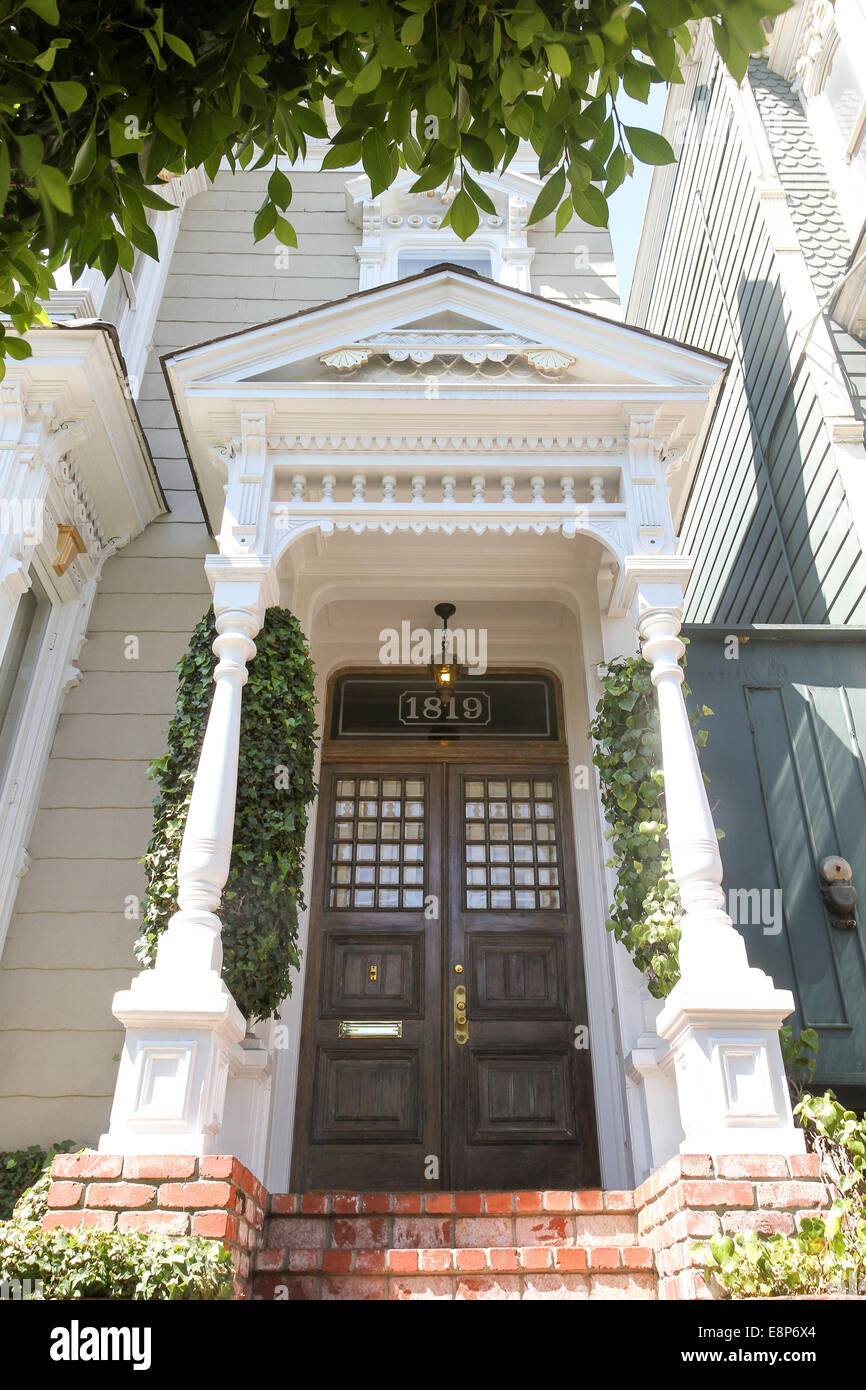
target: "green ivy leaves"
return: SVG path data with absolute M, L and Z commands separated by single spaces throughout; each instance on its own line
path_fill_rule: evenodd
M 665 841 L 663 772 L 659 765 L 660 743 L 657 708 L 647 661 L 638 656 L 617 659 L 601 667 L 600 676 L 604 691 L 589 731 L 596 745 L 592 758 L 599 772 L 602 802 L 608 822 L 612 853 L 607 865 L 616 869 L 617 885 L 607 927 L 629 950 L 637 967 L 647 975 L 650 992 L 659 999 L 669 993 L 679 978 L 678 953 L 681 907 Z
M 225 982 L 246 1017 L 275 1017 L 283 999 L 292 992 L 291 972 L 301 964 L 297 944 L 297 910 L 302 904 L 303 850 L 307 821 L 306 808 L 316 793 L 312 772 L 315 749 L 314 674 L 303 633 L 292 613 L 281 609 L 268 609 L 243 695 L 237 796 L 232 858 L 221 911 Z M 189 801 L 213 691 L 213 616 L 211 611 L 197 624 L 188 650 L 178 666 L 179 679 L 176 712 L 168 731 L 166 754 L 151 765 L 151 773 L 161 788 L 154 804 L 154 827 L 144 860 L 148 882 L 138 954 L 143 964 L 153 958 L 159 936 L 176 909 L 177 865 Z

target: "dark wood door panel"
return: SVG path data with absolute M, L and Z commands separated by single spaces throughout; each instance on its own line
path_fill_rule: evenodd
M 319 1047 L 316 1061 L 315 1105 L 313 1143 L 420 1143 L 423 1136 L 422 1113 L 422 1066 L 420 1048 L 387 1049 L 368 1040 L 361 1046 Z
M 361 1016 L 378 1015 L 384 1011 L 390 1016 L 419 1018 L 423 1009 L 422 982 L 424 953 L 426 942 L 424 933 L 395 932 L 391 934 L 372 929 L 364 934 L 329 931 L 325 934 L 321 1011 L 323 1017 L 345 1017 L 352 1012 Z
M 424 913 L 430 895 L 441 901 L 441 768 L 425 766 L 380 770 L 363 765 L 323 768 L 311 912 L 296 1113 L 293 1183 L 298 1190 L 416 1188 L 423 1185 L 426 1156 L 441 1153 L 441 938 Z M 401 1023 L 401 1038 L 341 1036 L 341 1023 Z
M 595 1121 L 589 1053 L 575 1049 L 573 1029 L 587 1019 L 567 768 L 480 764 L 450 770 L 448 791 L 448 977 L 451 988 L 465 980 L 468 1039 L 461 1044 L 452 1025 L 447 1046 L 450 1166 L 454 1186 L 472 1188 L 493 1185 L 532 1187 L 560 1183 L 571 1188 L 599 1182 Z
M 563 934 L 533 933 L 530 937 L 518 928 L 507 933 L 470 932 L 466 938 L 466 971 L 473 1019 L 568 1019 L 567 944 Z
M 574 1026 L 587 1022 L 567 767 L 515 759 L 511 764 L 343 765 L 324 767 L 300 1061 L 293 1182 L 298 1189 L 378 1189 L 582 1186 L 599 1183 L 589 1053 L 574 1049 Z M 462 1046 L 455 1038 L 454 988 L 466 990 L 469 1040 Z M 400 1022 L 400 1036 L 356 1036 L 359 1026 L 380 1028 Z M 430 1155 L 439 1159 L 439 1181 L 428 1179 Z
M 576 1137 L 572 1059 L 567 1044 L 565 1049 L 507 1051 L 479 1046 L 473 1050 L 468 1077 L 469 1142 L 473 1144 L 496 1143 L 524 1144 L 529 1143 L 574 1141 Z

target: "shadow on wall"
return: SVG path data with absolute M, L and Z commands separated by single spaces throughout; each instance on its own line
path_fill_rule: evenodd
M 849 537 L 851 523 L 816 394 L 805 362 L 791 363 L 784 304 L 778 284 L 765 279 L 752 280 L 742 277 L 737 298 L 743 377 L 747 399 L 748 436 L 745 443 L 754 477 L 755 502 L 742 527 L 737 550 L 711 620 L 717 622 L 802 623 L 818 624 L 830 621 L 832 604 L 846 564 L 838 558 Z M 734 490 L 724 509 L 729 518 L 742 500 Z M 724 474 L 732 480 L 737 457 L 729 461 Z M 736 439 L 728 444 L 736 451 Z

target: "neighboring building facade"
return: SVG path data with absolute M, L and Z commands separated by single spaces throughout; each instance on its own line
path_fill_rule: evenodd
M 794 998 L 748 960 L 726 908 L 716 836 L 681 692 L 679 628 L 695 543 L 700 583 L 710 583 L 700 527 L 677 549 L 677 526 L 713 460 L 733 372 L 728 342 L 691 346 L 686 326 L 622 323 L 607 232 L 525 225 L 538 186 L 527 161 L 484 183 L 497 208 L 466 246 L 439 227 L 447 202 L 437 194 L 410 195 L 406 178 L 375 200 L 363 175 L 316 172 L 321 151 L 293 174 L 298 252 L 251 239 L 265 173 L 172 181 L 179 211 L 159 216 L 160 265 L 57 294 L 67 326 L 33 333 L 34 359 L 9 369 L 6 477 L 40 480 L 52 521 L 39 547 L 28 531 L 8 527 L 6 674 L 20 701 L 6 717 L 12 759 L 25 757 L 25 720 L 39 727 L 23 785 L 10 762 L 3 794 L 16 892 L 5 901 L 0 979 L 0 1118 L 4 1147 L 70 1137 L 110 1155 L 236 1154 L 271 1191 L 370 1188 L 631 1189 L 676 1153 L 802 1155 L 803 1137 L 793 1126 L 776 1032 Z M 317 674 L 321 751 L 306 856 L 304 968 L 280 1021 L 247 1027 L 220 978 L 219 901 L 229 862 L 242 686 L 265 610 L 291 607 L 308 637 Z M 612 889 L 587 727 L 600 692 L 597 665 L 643 645 L 659 695 L 671 852 L 685 908 L 681 982 L 662 1007 L 604 926 Z M 178 913 L 162 939 L 155 969 L 134 975 L 152 787 L 145 776 L 174 708 L 175 664 L 212 595 L 219 633 L 215 696 L 184 842 Z M 460 737 L 448 734 L 418 666 L 382 664 L 382 633 L 431 629 L 440 602 L 456 603 L 454 625 L 486 639 L 487 667 L 458 684 Z M 40 636 L 72 606 L 77 618 L 46 715 Z M 66 437 L 66 457 L 87 485 L 93 532 L 50 491 Z M 83 341 L 103 354 L 70 403 L 58 353 Z M 62 426 L 90 418 L 111 424 L 111 463 Z M 63 563 L 77 588 L 68 595 L 43 577 Z M 47 437 L 26 432 L 43 401 Z
M 731 363 L 702 459 L 675 515 L 681 549 L 695 560 L 686 600 L 690 683 L 715 713 L 704 758 L 717 822 L 727 832 L 721 848 L 728 892 L 735 891 L 751 959 L 796 993 L 798 1025 L 816 1027 L 820 1040 L 816 1084 L 831 1085 L 861 1108 L 866 1102 L 866 961 L 861 932 L 824 905 L 819 865 L 834 855 L 849 862 L 856 888 L 866 872 L 866 560 L 866 453 L 863 441 L 866 166 L 862 150 L 866 94 L 859 57 L 866 39 L 866 9 L 856 0 L 802 4 L 774 20 L 766 56 L 753 60 L 739 90 L 701 33 L 684 71 L 685 83 L 671 89 L 663 127 L 678 155 L 677 165 L 655 171 L 628 312 L 629 321 L 726 356 Z

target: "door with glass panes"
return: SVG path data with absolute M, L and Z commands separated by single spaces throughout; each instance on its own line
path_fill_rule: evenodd
M 323 769 L 296 1117 L 294 1185 L 297 1190 L 357 1190 L 581 1187 L 599 1182 L 586 1007 L 566 764 L 443 760 L 379 766 L 358 762 Z

